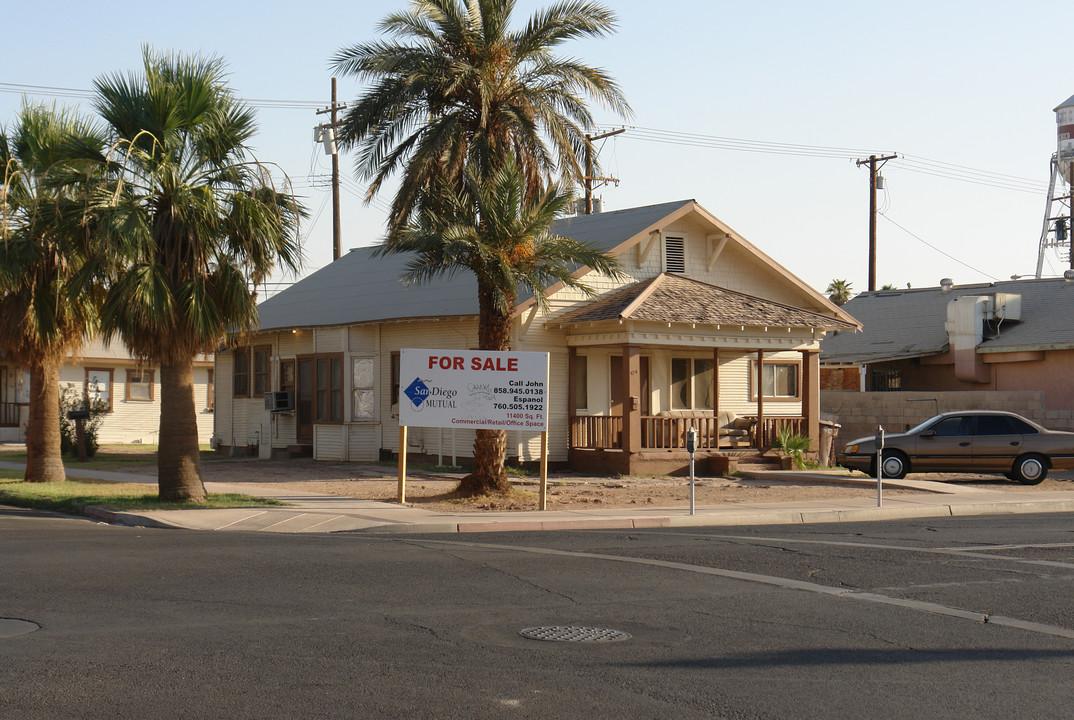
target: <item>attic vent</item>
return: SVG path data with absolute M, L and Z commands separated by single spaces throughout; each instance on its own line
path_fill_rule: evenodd
M 669 273 L 674 273 L 685 274 L 685 245 L 684 238 L 680 237 L 671 237 L 665 236 L 665 271 Z

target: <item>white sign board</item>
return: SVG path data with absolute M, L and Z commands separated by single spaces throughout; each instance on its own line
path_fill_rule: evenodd
M 402 349 L 400 358 L 399 423 L 403 426 L 547 431 L 548 353 L 413 349 Z

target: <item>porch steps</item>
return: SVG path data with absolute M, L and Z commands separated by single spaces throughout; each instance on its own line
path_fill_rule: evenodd
M 755 471 L 764 471 L 777 470 L 781 469 L 781 458 L 775 457 L 767 456 L 759 452 L 751 452 L 733 453 L 731 456 L 735 462 L 736 470 L 740 473 L 749 473 Z

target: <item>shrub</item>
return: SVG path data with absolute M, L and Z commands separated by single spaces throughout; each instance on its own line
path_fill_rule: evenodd
M 811 442 L 810 437 L 803 435 L 793 434 L 789 427 L 782 427 L 777 433 L 776 439 L 774 445 L 778 449 L 786 453 L 792 460 L 796 469 L 804 469 L 806 465 L 803 459 L 803 453 L 809 449 Z
M 72 385 L 68 384 L 61 389 L 60 400 L 60 413 L 61 453 L 74 458 L 78 457 L 76 422 L 67 418 L 70 411 L 89 410 L 90 418 L 84 422 L 84 433 L 87 458 L 93 457 L 98 449 L 97 435 L 108 408 L 100 398 L 90 401 L 76 391 Z

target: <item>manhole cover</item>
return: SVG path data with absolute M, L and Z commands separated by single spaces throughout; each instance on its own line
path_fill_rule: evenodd
M 631 635 L 625 632 L 613 629 L 593 627 L 565 626 L 544 626 L 527 628 L 520 631 L 520 635 L 529 639 L 557 642 L 585 642 L 592 643 L 615 642 L 629 639 Z
M 40 626 L 33 622 L 8 618 L 0 618 L 0 638 L 5 638 L 14 637 L 31 633 L 40 629 Z

